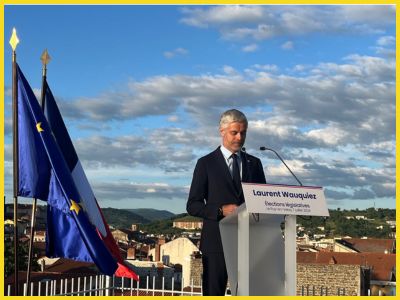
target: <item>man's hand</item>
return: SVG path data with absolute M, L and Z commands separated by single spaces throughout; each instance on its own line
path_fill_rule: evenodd
M 227 204 L 222 206 L 222 213 L 224 217 L 229 215 L 235 211 L 237 207 L 237 205 L 235 204 Z

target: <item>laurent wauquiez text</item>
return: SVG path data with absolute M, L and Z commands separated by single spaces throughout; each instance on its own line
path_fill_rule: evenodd
M 291 193 L 284 191 L 276 191 L 272 192 L 268 191 L 257 191 L 253 189 L 253 195 L 256 196 L 262 196 L 279 197 L 292 198 L 311 199 L 316 199 L 316 194 L 310 193 Z

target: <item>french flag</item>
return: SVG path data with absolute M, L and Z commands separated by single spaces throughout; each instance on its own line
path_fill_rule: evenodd
M 75 184 L 82 199 L 82 203 L 89 218 L 89 220 L 95 227 L 99 236 L 113 256 L 117 260 L 118 266 L 115 275 L 119 277 L 124 277 L 131 278 L 138 280 L 137 274 L 125 265 L 117 244 L 112 235 L 85 174 L 74 147 L 62 117 L 52 93 L 45 79 L 44 81 L 45 95 L 44 107 L 43 107 L 45 115 L 59 147 L 64 156 L 66 162 L 68 166 Z

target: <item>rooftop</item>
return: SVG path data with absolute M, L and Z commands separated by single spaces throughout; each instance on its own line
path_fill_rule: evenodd
M 179 218 L 174 220 L 174 222 L 202 222 L 202 219 L 197 217 L 191 216 L 184 216 L 186 217 Z
M 311 252 L 297 252 L 297 263 L 308 264 L 326 264 L 349 265 L 358 265 L 367 267 L 371 267 L 371 280 L 388 281 L 392 281 L 395 273 L 396 261 L 396 254 L 368 253 L 356 253 L 334 252 L 319 252 L 315 253 Z
M 335 241 L 342 244 L 358 252 L 362 252 L 362 253 L 366 252 L 385 253 L 385 251 L 389 251 L 389 253 L 393 253 L 395 249 L 396 245 L 395 243 L 395 239 L 378 239 L 370 238 L 366 239 L 352 238 L 343 238 L 345 239 Z

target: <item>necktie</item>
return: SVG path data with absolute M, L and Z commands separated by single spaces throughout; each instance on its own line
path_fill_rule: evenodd
M 236 154 L 232 154 L 231 156 L 233 160 L 232 169 L 232 174 L 234 185 L 238 193 L 240 194 L 242 189 L 241 186 L 241 180 L 240 173 L 239 169 L 238 158 Z

